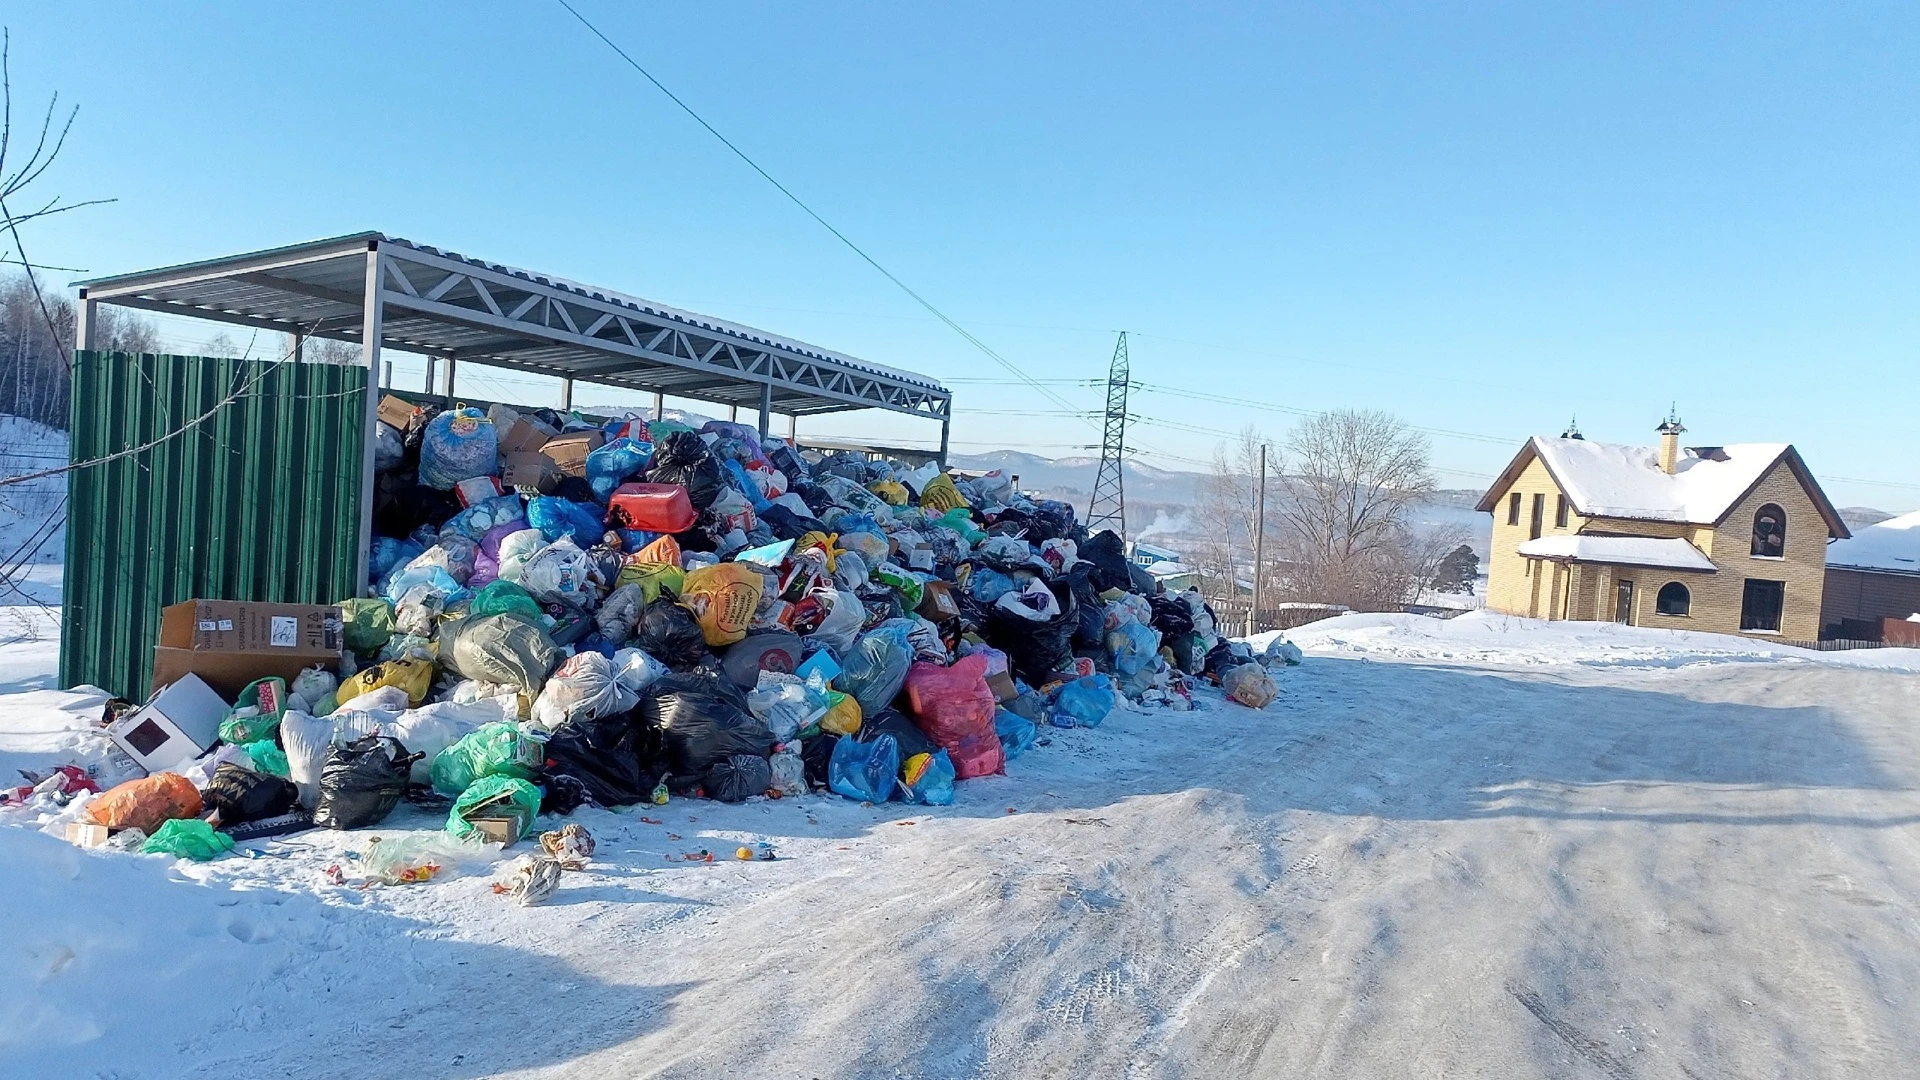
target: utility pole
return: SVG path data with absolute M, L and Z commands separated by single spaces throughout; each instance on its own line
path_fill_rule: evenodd
M 1260 458 L 1258 488 L 1256 495 L 1256 524 L 1254 540 L 1253 590 L 1247 630 L 1248 636 L 1259 631 L 1258 620 L 1264 597 L 1264 573 L 1265 498 L 1267 485 L 1267 446 L 1263 442 L 1260 447 Z
M 1127 395 L 1130 373 L 1126 332 L 1121 331 L 1110 366 L 1100 462 L 1087 514 L 1086 526 L 1090 534 L 1102 526 L 1112 528 L 1124 541 L 1126 533 L 1123 481 L 1124 442 Z

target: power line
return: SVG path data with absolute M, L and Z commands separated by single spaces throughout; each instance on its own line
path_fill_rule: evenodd
M 577 10 L 566 0 L 555 1 L 683 111 L 795 205 L 862 259 L 951 329 L 983 353 L 1038 392 L 1063 408 L 1072 409 L 1070 404 L 977 338 L 876 260 L 758 164 L 755 160 L 708 122 Z M 1085 419 L 1088 424 L 1097 428 L 1090 419 Z

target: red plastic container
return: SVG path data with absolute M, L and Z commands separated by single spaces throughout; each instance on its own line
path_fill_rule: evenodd
M 679 533 L 693 526 L 697 517 L 684 486 L 676 484 L 628 483 L 617 488 L 610 497 L 607 524 L 615 529 L 636 529 L 659 533 Z

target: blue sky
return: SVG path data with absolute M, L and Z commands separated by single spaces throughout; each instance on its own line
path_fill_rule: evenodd
M 1920 9 L 1910 4 L 1288 5 L 973 4 L 669 5 L 576 0 L 582 11 L 829 220 L 1023 369 L 1047 380 L 1103 377 L 1116 329 L 1131 330 L 1135 378 L 1233 401 L 1137 392 L 1135 440 L 1179 468 L 1248 422 L 1279 437 L 1301 409 L 1384 408 L 1436 433 L 1436 461 L 1448 486 L 1481 485 L 1529 433 L 1556 433 L 1575 412 L 1588 437 L 1643 443 L 1673 401 L 1698 442 L 1794 441 L 1841 504 L 1920 506 L 1920 108 Z M 1098 434 L 1024 386 L 959 380 L 1010 378 L 808 220 L 550 1 L 323 4 L 33 4 L 10 9 L 16 102 L 37 106 L 55 89 L 82 112 L 50 190 L 119 201 L 45 221 L 28 234 L 34 259 L 105 274 L 370 228 L 743 321 L 883 363 L 955 380 L 958 450 L 1011 446 L 1060 457 Z M 811 419 L 802 432 L 923 440 L 937 433 L 890 417 Z M 513 375 L 473 390 L 542 401 L 552 390 Z M 1077 407 L 1098 408 L 1097 388 L 1053 387 Z M 168 324 L 183 345 L 211 330 Z

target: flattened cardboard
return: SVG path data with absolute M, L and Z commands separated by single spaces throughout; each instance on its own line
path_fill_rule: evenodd
M 506 455 L 502 478 L 503 486 L 511 490 L 536 491 L 541 494 L 550 494 L 561 480 L 562 474 L 553 460 L 539 452 L 515 452 Z
M 561 471 L 567 475 L 584 478 L 587 455 L 605 443 L 604 434 L 598 430 L 567 433 L 546 441 L 540 452 L 552 460 Z
M 86 822 L 74 821 L 66 824 L 66 838 L 68 842 L 82 848 L 98 848 L 106 845 L 110 834 L 107 826 Z

